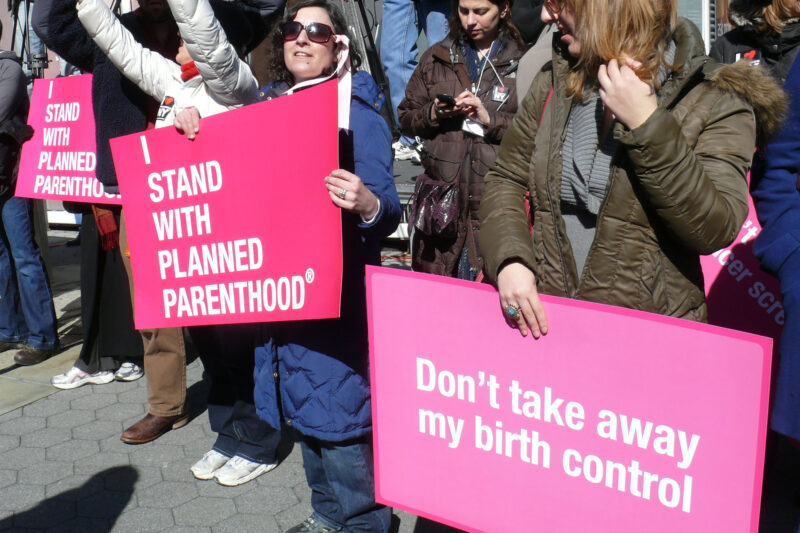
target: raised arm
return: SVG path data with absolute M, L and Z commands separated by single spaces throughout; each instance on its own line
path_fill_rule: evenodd
M 688 143 L 676 118 L 666 110 L 658 109 L 639 127 L 628 131 L 618 125 L 615 132 L 616 138 L 627 147 L 627 156 L 633 168 L 644 197 L 677 241 L 700 254 L 711 253 L 731 243 L 738 233 L 747 213 L 747 190 L 746 175 L 749 169 L 755 144 L 756 124 L 751 107 L 737 95 L 718 91 L 709 91 L 698 106 L 712 106 L 708 121 L 693 147 Z
M 745 100 L 743 92 L 734 85 L 754 87 L 759 99 L 768 99 L 773 92 L 779 104 L 783 93 L 768 75 L 745 64 L 721 66 L 712 63 L 700 73 L 706 77 L 701 86 L 714 88 L 705 90 L 695 99 L 690 92 L 687 98 L 695 112 L 704 113 L 704 123 L 695 143 L 687 142 L 682 125 L 673 113 L 656 105 L 656 96 L 651 86 L 637 77 L 634 60 L 620 66 L 613 58 L 607 65 L 602 65 L 598 74 L 601 98 L 620 123 L 615 128 L 615 138 L 627 148 L 626 155 L 644 198 L 679 244 L 701 254 L 711 253 L 731 243 L 738 233 L 747 213 L 747 187 L 746 178 L 756 141 L 756 122 L 753 102 Z
M 249 66 L 239 58 L 237 51 L 229 41 L 212 8 L 209 0 L 169 0 L 169 4 L 185 45 L 205 83 L 218 101 L 226 105 L 235 106 L 253 103 L 257 100 L 258 83 Z
M 34 4 L 32 19 L 32 26 L 34 30 L 47 47 L 70 63 L 87 72 L 92 72 L 95 65 L 95 55 L 100 52 L 81 24 L 78 19 L 74 0 L 37 0 Z
M 165 58 L 161 55 L 142 46 L 114 15 L 102 0 L 78 0 L 77 5 L 79 19 L 88 34 L 119 70 L 142 90 L 160 102 L 164 98 L 171 79 L 180 77 L 180 68 L 177 63 Z

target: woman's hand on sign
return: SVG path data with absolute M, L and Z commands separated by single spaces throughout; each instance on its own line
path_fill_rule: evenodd
M 189 140 L 193 140 L 199 131 L 199 125 L 200 115 L 196 108 L 192 107 L 188 107 L 176 115 L 174 122 L 174 126 L 180 133 L 185 134 Z
M 536 281 L 534 273 L 521 262 L 514 261 L 506 264 L 498 273 L 497 284 L 500 300 L 504 315 L 509 325 L 519 329 L 522 335 L 526 336 L 529 329 L 535 339 L 548 332 L 547 318 L 536 288 Z M 508 311 L 511 306 L 516 310 L 516 316 L 512 316 Z
M 379 208 L 378 199 L 363 183 L 357 175 L 342 169 L 335 169 L 325 179 L 326 186 L 332 201 L 337 207 L 358 214 L 365 220 L 372 220 L 376 215 Z
M 642 125 L 657 108 L 657 99 L 653 85 L 640 79 L 636 72 L 642 63 L 627 57 L 625 65 L 620 66 L 616 59 L 612 59 L 605 65 L 601 65 L 598 70 L 599 94 L 604 103 L 612 112 L 617 120 L 630 129 L 635 129 Z

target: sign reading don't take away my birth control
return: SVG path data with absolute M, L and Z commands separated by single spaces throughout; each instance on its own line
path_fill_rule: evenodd
M 34 136 L 23 145 L 16 189 L 16 196 L 42 199 L 109 204 L 121 204 L 120 194 L 106 194 L 102 184 L 95 177 L 96 163 L 96 147 L 95 126 L 92 103 L 92 76 L 88 74 L 54 79 L 35 79 L 28 122 L 34 130 Z
M 331 203 L 323 178 L 338 166 L 336 83 L 327 83 L 290 96 L 233 110 L 201 120 L 200 132 L 192 142 L 170 127 L 114 139 L 110 142 L 120 184 L 134 278 L 135 320 L 137 328 L 296 320 L 338 317 L 340 305 L 342 269 L 340 210 Z
M 551 329 L 541 339 L 523 338 L 504 321 L 495 289 L 486 285 L 368 266 L 367 277 L 377 501 L 473 532 L 505 533 L 510 531 L 620 533 L 754 533 L 758 531 L 769 392 L 771 341 L 763 337 L 678 319 L 569 299 L 541 296 Z

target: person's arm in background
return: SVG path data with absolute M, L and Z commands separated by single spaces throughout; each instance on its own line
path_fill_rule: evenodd
M 258 83 L 247 63 L 241 60 L 237 50 L 227 37 L 208 0 L 169 0 L 169 4 L 187 50 L 205 83 L 218 100 L 225 105 L 236 106 L 254 103 L 257 99 Z M 242 12 L 238 31 L 248 31 L 252 29 Z M 226 6 L 231 10 L 240 8 L 235 4 Z
M 160 102 L 166 96 L 167 88 L 174 77 L 180 75 L 180 67 L 174 62 L 153 51 L 143 47 L 122 24 L 102 0 L 77 0 L 78 16 L 86 31 L 100 49 L 122 73 L 142 90 Z
M 4 59 L 0 61 L 0 195 L 13 194 L 19 151 L 22 144 L 32 136 L 33 132 L 32 128 L 25 123 L 28 108 L 27 81 L 20 65 L 16 60 Z
M 391 136 L 387 124 L 373 104 L 385 101 L 379 97 L 380 92 L 372 79 L 365 73 L 359 72 L 354 77 L 354 86 L 363 84 L 359 79 L 369 78 L 364 85 L 368 88 L 362 93 L 373 99 L 368 103 L 356 98 L 351 99 L 350 126 L 352 134 L 354 174 L 343 169 L 336 169 L 326 179 L 326 184 L 333 203 L 343 209 L 360 215 L 361 220 L 359 228 L 365 238 L 379 239 L 389 235 L 396 229 L 400 220 L 401 208 L 394 181 Z M 344 199 L 338 194 L 341 190 L 345 190 Z
M 16 114 L 23 102 L 27 97 L 26 80 L 20 64 L 15 61 L 9 60 L 2 60 L 0 63 L 0 123 L 10 119 Z
M 35 0 L 32 17 L 32 27 L 44 44 L 68 62 L 85 72 L 92 72 L 95 65 L 95 56 L 100 52 L 79 21 L 74 0 Z
M 401 214 L 401 207 L 394 181 L 391 136 L 385 121 L 376 111 L 357 101 L 353 101 L 353 115 L 362 115 L 363 121 L 352 117 L 351 124 L 361 124 L 353 129 L 355 173 L 362 178 L 365 186 L 375 195 L 379 202 L 379 210 L 372 219 L 359 225 L 363 233 L 381 238 L 388 236 L 398 227 Z
M 762 229 L 755 241 L 753 251 L 764 269 L 780 278 L 784 294 L 793 288 L 800 277 L 800 192 L 797 187 L 800 168 L 800 62 L 795 61 L 790 71 L 784 87 L 790 95 L 789 113 L 783 128 L 763 152 L 763 159 L 758 159 L 753 171 L 751 192 Z
M 397 109 L 401 130 L 409 135 L 418 136 L 424 139 L 430 139 L 440 133 L 439 121 L 453 114 L 449 111 L 445 114 L 438 115 L 433 107 L 438 107 L 439 102 L 435 95 L 430 92 L 435 85 L 435 80 L 429 78 L 428 74 L 431 70 L 432 58 L 432 49 L 428 49 L 421 58 L 417 67 L 412 74 L 406 87 L 406 94 Z

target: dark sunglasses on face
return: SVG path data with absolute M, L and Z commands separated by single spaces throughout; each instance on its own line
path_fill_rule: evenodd
M 320 44 L 324 44 L 328 42 L 334 34 L 334 30 L 330 26 L 320 23 L 314 22 L 304 25 L 297 21 L 291 21 L 283 24 L 282 31 L 285 41 L 292 41 L 297 39 L 303 29 L 305 29 L 308 39 L 313 42 Z

